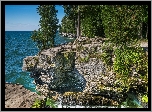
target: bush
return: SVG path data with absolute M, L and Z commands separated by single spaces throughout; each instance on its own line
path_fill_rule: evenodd
M 147 73 L 148 75 L 148 59 L 145 53 L 142 48 L 138 47 L 137 48 L 131 47 L 123 47 L 125 48 L 117 49 L 116 49 L 114 53 L 116 58 L 115 57 L 113 68 L 114 66 L 114 70 L 117 74 L 122 75 L 126 75 L 124 76 L 131 74 L 132 70 L 132 68 L 136 68 L 138 74 L 140 74 L 142 76 L 146 75 Z
M 55 101 L 49 98 L 46 98 L 42 100 L 36 99 L 34 103 L 31 108 L 51 108 L 49 107 L 53 108 L 56 108 L 57 106 L 55 103 Z
M 113 69 L 116 74 L 117 78 L 117 82 L 121 82 L 122 83 L 118 85 L 122 87 L 127 89 L 126 92 L 130 90 L 130 88 L 133 88 L 143 93 L 147 93 L 148 91 L 147 87 L 148 85 L 148 60 L 146 54 L 143 50 L 142 48 L 138 47 L 135 48 L 131 47 L 123 47 L 125 48 L 117 49 L 116 49 L 114 53 L 115 55 L 114 63 L 113 65 Z M 139 86 L 143 86 L 141 87 L 143 91 L 139 90 Z M 135 71 L 137 76 L 134 76 L 133 70 L 134 71 Z M 141 81 L 138 80 L 140 79 Z

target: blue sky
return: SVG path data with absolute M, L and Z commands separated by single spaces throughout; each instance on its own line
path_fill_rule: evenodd
M 39 23 L 40 17 L 36 10 L 36 7 L 37 9 L 38 5 L 6 5 L 5 8 L 5 31 L 30 31 L 37 30 L 39 27 Z M 64 15 L 64 10 L 62 6 L 56 5 L 56 9 L 58 10 L 57 17 L 59 20 L 59 24 L 60 24 L 62 19 Z

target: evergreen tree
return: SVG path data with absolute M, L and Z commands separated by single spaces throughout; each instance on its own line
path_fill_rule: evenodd
M 110 41 L 118 45 L 119 44 L 130 44 L 141 37 L 142 39 L 142 36 L 147 37 L 148 31 L 148 6 L 144 5 L 63 5 L 67 20 L 66 21 L 62 26 L 64 30 L 69 31 L 69 29 L 75 28 L 75 25 L 69 25 L 69 24 L 72 19 L 72 23 L 75 23 L 77 27 L 77 36 L 81 36 L 81 33 L 85 36 L 91 37 L 98 36 L 109 38 Z
M 34 31 L 33 35 L 31 37 L 36 43 L 37 41 L 37 45 L 40 50 L 47 49 L 54 46 L 54 38 L 55 38 L 58 27 L 57 23 L 58 24 L 57 14 L 56 16 L 57 10 L 55 9 L 55 5 L 41 5 L 39 6 L 38 6 L 37 10 L 40 16 L 41 16 L 40 19 L 39 24 L 40 22 L 40 29 L 39 27 L 38 31 Z
M 142 34 L 141 38 L 145 38 L 148 39 L 148 5 L 142 5 L 142 27 L 141 31 L 142 29 Z
M 66 13 L 66 17 L 67 15 L 69 19 L 73 21 L 74 24 L 75 22 L 75 25 L 74 25 L 76 28 L 77 33 L 77 37 L 81 36 L 80 23 L 81 18 L 80 20 L 81 17 L 80 16 L 81 12 L 80 11 L 81 7 L 78 5 L 63 5 L 64 11 Z
M 101 16 L 105 31 L 105 36 L 113 43 L 114 43 L 119 46 L 120 45 L 128 45 L 135 41 L 135 40 L 139 40 L 138 39 L 140 24 L 142 21 L 142 10 L 141 5 L 102 5 L 102 12 Z
M 75 25 L 77 29 L 76 28 L 77 32 L 77 35 L 78 37 L 82 35 L 81 34 L 84 36 L 92 37 L 97 36 L 102 36 L 103 38 L 104 34 L 103 27 L 101 17 L 100 19 L 101 12 L 100 5 L 63 5 L 66 15 L 70 20 L 73 20 L 72 24 L 73 23 L 75 23 Z M 70 27 L 72 28 L 75 26 L 71 27 L 73 26 Z
M 75 26 L 75 22 L 69 18 L 69 17 L 65 15 L 62 19 L 61 22 L 62 22 L 61 25 L 61 31 L 65 33 L 71 33 L 75 34 L 76 32 Z
M 87 6 L 83 7 L 82 13 L 83 11 L 83 17 L 82 15 L 81 19 L 82 17 L 81 22 L 82 35 L 93 38 L 93 37 L 98 36 L 104 37 L 104 28 L 103 30 L 102 20 L 100 16 L 101 16 L 101 12 L 100 5 L 85 5 Z

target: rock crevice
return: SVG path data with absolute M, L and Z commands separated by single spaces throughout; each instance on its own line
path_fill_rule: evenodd
M 86 85 L 86 81 L 85 79 L 78 71 L 75 67 L 75 58 L 76 52 L 67 51 L 62 49 L 62 47 L 57 47 L 42 51 L 39 55 L 40 56 L 35 56 L 31 57 L 31 56 L 25 58 L 23 62 L 23 68 L 21 69 L 31 72 L 31 77 L 35 79 L 35 84 L 38 85 L 42 85 L 46 84 L 48 89 L 54 91 L 60 92 L 62 93 L 67 91 L 71 91 L 76 92 L 83 91 Z

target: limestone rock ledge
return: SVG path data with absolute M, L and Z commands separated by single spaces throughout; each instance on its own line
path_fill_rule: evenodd
M 40 96 L 34 92 L 32 92 L 26 89 L 21 85 L 17 84 L 11 84 L 5 83 L 5 108 L 30 108 L 35 101 L 36 98 L 41 99 L 45 98 L 42 96 Z
M 83 38 L 77 38 L 74 42 L 73 44 L 62 45 L 60 46 L 41 51 L 37 56 L 29 56 L 23 59 L 23 70 L 31 72 L 31 77 L 34 78 L 37 90 L 41 92 L 44 96 L 47 96 L 49 92 L 50 93 L 53 99 L 60 102 L 62 98 L 62 102 L 64 106 L 64 104 L 85 105 L 117 105 L 126 99 L 127 95 L 123 93 L 123 90 L 118 90 L 122 88 L 115 88 L 114 83 L 115 85 L 116 79 L 115 74 L 111 71 L 107 70 L 107 69 L 100 58 L 102 56 L 100 56 L 102 52 L 102 45 L 104 44 L 104 40 L 97 38 L 90 39 L 81 37 Z
M 68 51 L 65 47 L 61 46 L 59 47 L 52 48 L 50 49 L 44 50 L 37 56 L 31 56 L 24 58 L 23 63 L 23 68 L 21 68 L 25 71 L 28 71 L 32 73 L 30 75 L 33 79 L 34 77 L 35 82 L 34 82 L 37 86 L 37 90 L 40 91 L 46 95 L 48 91 L 44 91 L 41 86 L 45 86 L 45 90 L 49 90 L 56 91 L 62 93 L 66 92 L 67 91 L 71 91 L 76 92 L 83 91 L 84 87 L 85 89 L 86 82 L 85 78 L 81 75 L 75 67 L 75 55 L 76 55 L 75 51 Z M 66 47 L 68 47 L 67 45 Z

